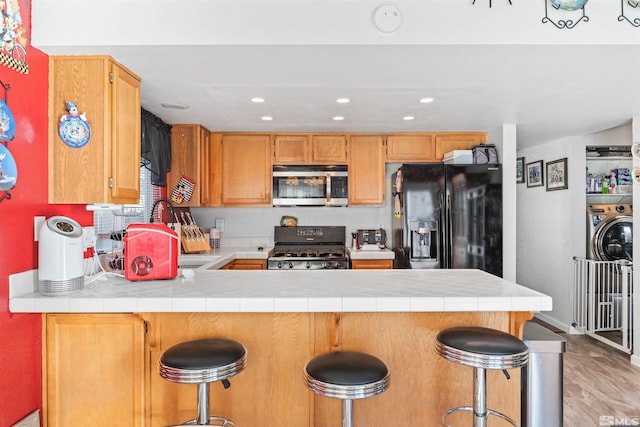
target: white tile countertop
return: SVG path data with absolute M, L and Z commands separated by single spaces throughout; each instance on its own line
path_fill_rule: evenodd
M 356 260 L 365 260 L 388 259 L 395 259 L 395 253 L 391 250 L 387 248 L 382 249 L 378 250 L 364 250 L 348 248 L 347 250 L 351 259 Z
M 236 259 L 267 259 L 272 247 L 225 247 L 217 249 L 212 249 L 211 251 L 195 254 L 180 254 L 178 260 L 179 266 L 202 266 L 206 264 L 208 269 L 216 269 Z
M 337 270 L 281 271 L 205 270 L 191 270 L 193 277 L 180 277 L 170 280 L 144 281 L 131 282 L 119 277 L 111 277 L 89 283 L 77 293 L 67 296 L 46 297 L 34 292 L 36 272 L 32 271 L 10 277 L 10 311 L 34 313 L 47 312 L 76 313 L 127 312 L 442 312 L 465 311 L 548 311 L 552 309 L 551 297 L 479 270 Z

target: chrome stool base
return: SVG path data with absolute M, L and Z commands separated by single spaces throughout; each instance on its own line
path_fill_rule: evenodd
M 468 412 L 473 412 L 474 416 L 474 426 L 479 425 L 486 425 L 486 420 L 489 414 L 490 415 L 496 416 L 510 423 L 515 427 L 519 427 L 519 425 L 516 421 L 505 415 L 499 412 L 489 409 L 486 410 L 486 413 L 482 414 L 476 413 L 473 407 L 469 406 L 459 407 L 450 409 L 443 415 L 441 420 L 444 427 L 454 427 L 446 422 L 446 418 L 450 415 L 454 413 L 463 411 Z M 476 421 L 480 418 L 484 418 L 484 424 L 476 424 Z
M 237 427 L 237 425 L 232 421 L 225 418 L 212 416 L 209 420 L 208 424 L 203 424 L 208 426 L 229 427 Z M 182 424 L 166 426 L 167 427 L 179 427 L 187 425 L 204 425 L 202 424 L 198 424 L 198 419 L 193 419 Z

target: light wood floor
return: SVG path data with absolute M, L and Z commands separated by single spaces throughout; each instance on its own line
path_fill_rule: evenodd
M 600 424 L 600 416 L 633 417 L 640 417 L 640 368 L 631 364 L 628 355 L 587 336 L 561 333 L 560 335 L 567 339 L 567 351 L 564 355 L 564 427 L 596 427 L 609 424 Z

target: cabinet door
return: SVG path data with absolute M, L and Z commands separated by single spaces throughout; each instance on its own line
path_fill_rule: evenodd
M 227 206 L 272 206 L 271 190 L 272 182 L 271 177 L 272 173 L 270 139 L 268 135 L 230 135 L 222 136 L 221 146 L 222 168 L 222 205 Z
M 139 203 L 140 155 L 140 79 L 107 56 L 51 56 L 49 60 L 49 124 L 48 157 L 49 165 L 48 194 L 50 203 L 90 204 L 95 203 Z M 61 117 L 66 114 L 66 101 L 76 104 L 80 113 L 85 114 L 91 128 L 91 136 L 86 145 L 79 147 L 68 146 L 59 138 L 58 129 Z
M 143 427 L 145 423 L 145 412 L 144 323 L 137 315 L 44 314 L 43 368 L 43 409 L 46 427 L 62 427 L 88 425 L 98 427 L 102 426 Z
M 347 163 L 347 138 L 343 135 L 314 135 L 312 138 L 312 154 L 311 159 L 313 163 L 328 164 L 342 164 Z
M 213 166 L 211 160 L 211 143 L 210 132 L 206 129 L 200 126 L 198 131 L 199 135 L 200 155 L 199 161 L 200 165 L 200 206 L 210 206 L 212 203 L 212 174 Z
M 113 63 L 112 86 L 112 111 L 111 172 L 110 183 L 112 203 L 138 203 L 140 196 L 141 117 L 140 100 L 140 82 L 138 78 L 117 64 Z
M 305 164 L 309 162 L 311 155 L 309 145 L 309 137 L 304 135 L 277 135 L 274 139 L 274 164 Z
M 221 270 L 266 270 L 266 260 L 256 259 L 237 259 L 228 263 L 219 269 Z
M 192 194 L 188 202 L 181 203 L 173 202 L 178 206 L 200 206 L 201 191 L 202 187 L 201 170 L 201 160 L 203 157 L 201 153 L 201 148 L 200 133 L 201 129 L 199 125 L 189 124 L 185 125 L 173 125 L 171 131 L 171 170 L 168 176 L 167 185 L 167 190 L 169 197 L 183 176 L 195 182 Z
M 387 259 L 380 259 L 376 260 L 352 260 L 352 269 L 392 269 L 393 260 Z
M 406 162 L 422 162 L 435 160 L 435 147 L 433 134 L 405 134 L 389 135 L 387 138 L 387 162 L 399 161 Z
M 445 153 L 455 150 L 467 150 L 476 145 L 481 144 L 485 144 L 487 140 L 487 136 L 486 133 L 478 132 L 480 133 L 439 133 L 435 135 L 436 155 L 436 160 L 442 161 Z
M 350 137 L 349 162 L 349 204 L 382 204 L 384 197 L 385 174 L 383 144 L 383 137 L 378 135 L 356 136 L 355 135 Z

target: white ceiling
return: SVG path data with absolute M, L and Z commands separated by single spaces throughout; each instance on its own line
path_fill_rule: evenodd
M 487 0 L 467 0 L 387 2 L 401 10 L 401 27 L 393 34 L 382 34 L 373 26 L 372 14 L 381 3 L 368 1 L 299 0 L 295 1 L 158 0 L 32 0 L 32 44 L 50 54 L 110 54 L 142 78 L 142 106 L 170 123 L 200 123 L 213 131 L 308 131 L 329 132 L 494 131 L 504 124 L 516 124 L 518 145 L 522 148 L 573 135 L 588 134 L 623 124 L 640 115 L 640 29 L 616 20 L 622 6 L 613 0 L 591 0 L 592 17 L 569 30 L 542 23 L 545 0 L 513 0 L 514 6 L 495 0 L 489 9 Z M 164 101 L 188 104 L 189 110 L 171 110 L 160 107 Z M 430 105 L 417 102 L 423 96 L 436 98 Z M 349 104 L 336 104 L 338 96 L 352 99 Z M 249 102 L 255 96 L 266 98 L 262 105 Z M 270 123 L 260 120 L 265 114 L 274 118 Z M 332 121 L 335 115 L 345 116 L 344 121 Z M 414 121 L 401 120 L 406 115 L 416 116 Z

